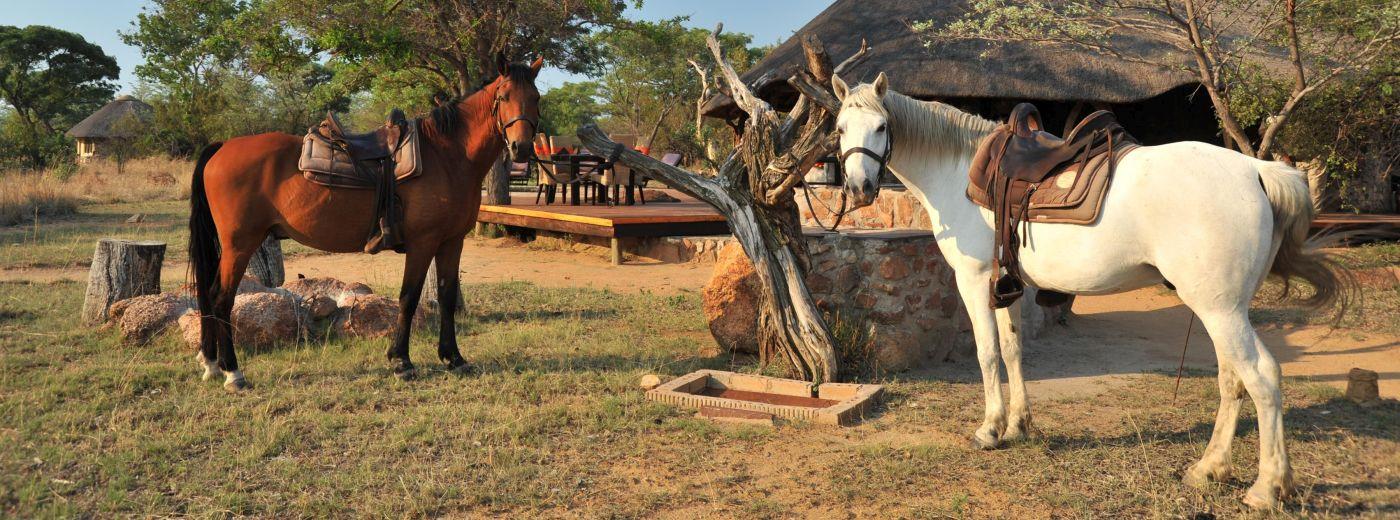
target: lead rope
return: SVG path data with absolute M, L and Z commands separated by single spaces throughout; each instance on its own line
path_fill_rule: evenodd
M 1181 381 L 1184 368 L 1184 363 L 1191 333 L 1194 323 L 1194 313 L 1188 309 L 1188 325 L 1183 343 L 1182 352 L 1179 363 L 1173 395 L 1173 405 L 1176 404 L 1179 388 Z
M 847 197 L 844 190 L 840 190 L 840 211 L 834 211 L 824 203 L 820 205 L 830 214 L 836 214 L 836 219 L 829 228 L 821 220 L 815 210 L 810 193 L 812 188 L 804 179 L 803 182 L 803 193 L 809 208 L 812 212 L 813 220 L 817 223 L 819 227 L 827 231 L 836 231 L 844 216 L 847 212 Z

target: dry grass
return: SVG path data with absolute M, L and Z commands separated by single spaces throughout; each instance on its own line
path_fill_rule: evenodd
M 163 157 L 148 157 L 125 161 L 119 174 L 116 162 L 111 160 L 97 160 L 81 166 L 76 173 L 66 177 L 54 171 L 36 173 L 11 171 L 0 171 L 0 226 L 8 226 L 72 214 L 84 203 L 122 203 L 186 199 L 189 193 L 189 178 L 193 166 L 188 160 Z

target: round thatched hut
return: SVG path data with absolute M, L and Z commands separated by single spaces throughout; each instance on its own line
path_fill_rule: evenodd
M 992 119 L 1004 119 L 1017 102 L 1030 101 L 1038 106 L 1051 130 L 1059 133 L 1067 121 L 1077 119 L 1099 108 L 1114 110 L 1128 130 L 1149 145 L 1185 139 L 1220 143 L 1211 104 L 1193 73 L 1161 64 L 1184 63 L 1189 57 L 1161 41 L 1144 34 L 1124 33 L 1112 38 L 1110 53 L 1061 46 L 1015 42 L 996 44 L 974 41 L 940 42 L 929 46 L 911 27 L 914 22 L 930 21 L 942 26 L 966 14 L 971 0 L 910 1 L 900 0 L 838 0 L 742 76 L 760 96 L 781 108 L 790 107 L 797 95 L 786 81 L 803 62 L 801 38 L 810 33 L 819 37 L 836 60 L 854 53 L 864 38 L 871 46 L 869 57 L 845 75 L 847 81 L 872 81 L 881 70 L 889 75 L 892 88 L 915 98 L 939 100 Z M 726 119 L 739 114 L 731 99 L 721 95 L 708 101 L 705 114 Z
M 120 160 L 126 146 L 153 119 L 153 110 L 151 106 L 131 96 L 125 95 L 118 97 L 68 130 L 65 134 L 77 141 L 77 159 L 79 163 L 84 163 L 94 157 L 115 156 Z

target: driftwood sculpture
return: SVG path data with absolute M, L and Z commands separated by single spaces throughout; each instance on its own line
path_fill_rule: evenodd
M 840 372 L 833 337 L 805 284 L 806 254 L 793 190 L 813 164 L 836 149 L 832 126 L 839 104 L 831 91 L 831 77 L 865 58 L 866 46 L 834 68 L 821 42 L 809 35 L 803 42 L 808 64 L 788 81 L 802 94 L 789 114 L 781 114 L 749 89 L 725 58 L 717 40 L 722 24 L 706 40 L 729 94 L 747 115 L 742 140 L 713 176 L 705 176 L 668 165 L 608 140 L 603 132 L 591 124 L 580 129 L 578 135 L 589 149 L 606 153 L 614 160 L 714 206 L 726 217 L 732 231 L 753 264 L 764 291 L 759 323 L 761 360 L 766 363 L 777 355 L 788 359 L 799 377 L 815 381 L 834 381 Z

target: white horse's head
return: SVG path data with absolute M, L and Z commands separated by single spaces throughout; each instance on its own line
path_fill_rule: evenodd
M 889 114 L 884 105 L 883 99 L 888 89 L 888 79 L 882 71 L 872 84 L 859 84 L 852 90 L 840 77 L 832 76 L 834 93 L 842 103 L 837 117 L 836 128 L 840 138 L 840 159 L 845 175 L 844 188 L 854 207 L 860 207 L 873 203 L 880 189 L 880 178 L 889 160 L 892 149 L 892 142 L 888 124 Z

